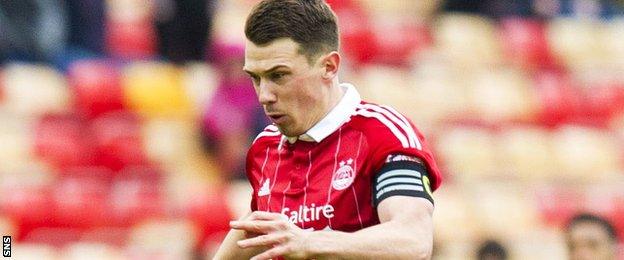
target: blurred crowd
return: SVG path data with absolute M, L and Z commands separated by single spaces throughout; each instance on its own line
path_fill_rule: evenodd
M 0 0 L 0 177 L 0 233 L 14 236 L 13 256 L 19 259 L 185 259 L 209 257 L 228 229 L 228 221 L 248 210 L 250 189 L 243 174 L 246 147 L 267 122 L 247 75 L 243 73 L 244 49 L 243 25 L 248 11 L 257 0 Z M 590 212 L 611 222 L 615 235 L 624 236 L 624 113 L 624 0 L 433 0 L 413 1 L 391 0 L 327 0 L 338 15 L 344 59 L 341 80 L 354 83 L 365 99 L 390 105 L 409 116 L 429 140 L 446 180 L 435 195 L 435 259 L 565 259 L 572 242 L 563 232 L 571 218 L 581 212 Z

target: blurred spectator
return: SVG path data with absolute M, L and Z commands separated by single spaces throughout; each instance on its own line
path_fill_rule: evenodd
M 66 11 L 60 0 L 2 0 L 0 3 L 0 64 L 10 60 L 32 61 L 36 62 L 49 61 L 64 48 L 67 31 L 65 26 L 66 16 Z
M 501 243 L 495 240 L 486 240 L 478 247 L 477 254 L 477 260 L 504 260 L 508 259 L 508 255 L 507 250 Z
M 617 235 L 614 226 L 607 220 L 598 216 L 585 213 L 574 216 L 569 222 L 565 231 L 569 254 L 569 259 L 580 260 L 616 259 L 617 249 Z
M 65 0 L 68 12 L 68 21 L 69 31 L 68 40 L 71 47 L 77 51 L 82 51 L 97 54 L 102 54 L 104 50 L 104 36 L 105 8 L 105 4 L 103 0 Z
M 66 41 L 66 45 L 53 58 L 52 62 L 61 70 L 66 71 L 74 61 L 81 59 L 102 57 L 104 55 L 105 31 L 105 0 L 63 0 L 67 16 L 65 29 L 67 34 Z
M 215 61 L 215 67 L 219 70 L 221 77 L 219 85 L 207 107 L 204 113 L 203 126 L 205 139 L 209 149 L 213 150 L 226 176 L 244 177 L 244 164 L 245 152 L 255 134 L 261 131 L 268 121 L 256 99 L 256 95 L 252 83 L 247 74 L 243 73 L 244 55 L 243 46 L 231 44 L 216 44 L 214 49 Z
M 156 13 L 155 17 L 158 35 L 158 42 L 159 53 L 165 58 L 177 63 L 193 60 L 198 61 L 204 60 L 206 57 L 205 51 L 210 41 L 210 33 L 212 25 L 213 7 L 215 1 L 207 0 L 156 0 Z
M 463 12 L 479 14 L 495 18 L 500 18 L 512 16 L 519 16 L 523 17 L 534 16 L 550 17 L 561 16 L 613 18 L 624 13 L 624 4 L 622 1 L 600 0 L 446 0 L 442 6 L 443 11 L 452 12 Z
M 446 0 L 442 6 L 442 10 L 448 12 L 464 12 L 485 15 L 494 18 L 499 18 L 509 16 L 532 16 L 534 13 L 532 7 L 532 0 Z
M 540 13 L 550 17 L 557 15 L 564 16 L 570 16 L 582 18 L 612 18 L 615 16 L 623 14 L 623 7 L 621 1 L 603 0 L 535 0 L 535 10 Z

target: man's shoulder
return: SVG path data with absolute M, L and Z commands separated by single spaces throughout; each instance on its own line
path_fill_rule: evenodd
M 390 106 L 377 104 L 369 102 L 362 101 L 356 108 L 350 122 L 352 126 L 363 132 L 370 141 L 377 142 L 384 142 L 389 144 L 393 144 L 397 143 L 406 148 L 411 147 L 416 147 L 418 142 L 416 129 L 408 118 Z

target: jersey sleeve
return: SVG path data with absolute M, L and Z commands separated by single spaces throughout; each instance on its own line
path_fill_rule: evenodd
M 369 157 L 372 167 L 373 202 L 377 207 L 377 203 L 386 198 L 395 195 L 403 195 L 421 197 L 428 199 L 433 203 L 431 192 L 437 189 L 441 183 L 441 174 L 432 154 L 423 136 L 410 121 L 391 108 L 384 107 L 386 113 L 378 113 L 375 120 L 367 125 L 367 138 L 372 147 Z
M 428 147 L 423 136 L 408 119 L 405 120 L 410 124 L 404 132 L 403 128 L 395 125 L 395 131 L 383 124 L 378 124 L 372 129 L 368 131 L 372 132 L 368 138 L 370 143 L 374 146 L 371 156 L 371 160 L 374 171 L 378 172 L 387 162 L 393 158 L 399 158 L 395 156 L 401 155 L 410 157 L 411 156 L 418 158 L 423 164 L 429 176 L 432 191 L 434 191 L 440 186 L 442 179 L 440 171 L 435 161 L 432 153 Z

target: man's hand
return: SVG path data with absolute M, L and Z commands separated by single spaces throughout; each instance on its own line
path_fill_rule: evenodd
M 242 248 L 259 247 L 268 247 L 271 248 L 262 253 L 251 258 L 251 260 L 266 260 L 280 256 L 290 259 L 304 259 L 309 258 L 306 247 L 308 237 L 310 233 L 305 231 L 288 221 L 287 217 L 282 214 L 260 211 L 256 211 L 243 220 L 230 222 L 230 227 L 237 230 L 241 230 L 245 231 L 248 239 L 237 241 L 238 246 Z

